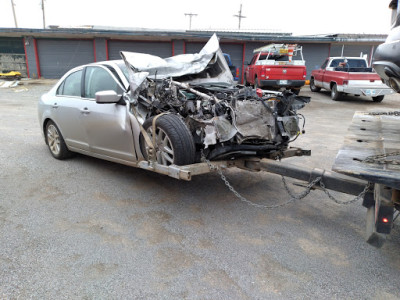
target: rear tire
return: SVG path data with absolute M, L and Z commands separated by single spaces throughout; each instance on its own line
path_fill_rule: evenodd
M 187 127 L 181 119 L 181 118 L 176 115 L 171 114 L 167 114 L 157 118 L 156 123 L 156 143 L 155 147 L 157 163 L 168 166 L 172 164 L 179 165 L 186 165 L 194 163 L 195 159 L 195 147 L 192 135 Z M 140 134 L 140 145 L 143 156 L 148 160 L 148 152 L 150 148 L 146 143 L 142 134 Z M 149 135 L 153 143 L 152 132 L 152 124 L 154 117 L 151 117 L 144 122 L 143 126 Z
M 331 92 L 331 99 L 335 101 L 339 100 L 341 98 L 342 94 L 342 93 L 337 91 L 337 86 L 335 83 L 332 87 Z
M 315 86 L 314 78 L 311 78 L 310 83 L 310 90 L 313 92 L 318 92 L 322 89 L 319 87 Z
M 373 102 L 382 102 L 384 98 L 384 95 L 379 95 L 381 96 L 372 97 Z
M 259 87 L 257 76 L 255 76 L 254 81 L 254 89 L 260 88 Z
M 53 157 L 57 159 L 62 160 L 71 157 L 73 153 L 69 151 L 66 145 L 62 135 L 55 123 L 52 121 L 48 121 L 46 125 L 45 133 L 46 143 Z

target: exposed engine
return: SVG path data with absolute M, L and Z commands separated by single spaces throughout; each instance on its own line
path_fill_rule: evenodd
M 199 156 L 201 148 L 208 159 L 219 159 L 252 155 L 262 157 L 271 157 L 271 153 L 275 153 L 275 157 L 279 157 L 279 151 L 287 149 L 289 143 L 298 137 L 301 131 L 299 124 L 302 118 L 304 126 L 304 117 L 295 112 L 309 102 L 311 98 L 298 96 L 290 92 L 268 92 L 238 85 L 225 86 L 221 84 L 188 84 L 168 78 L 160 80 L 148 79 L 142 83 L 137 99 L 141 112 L 146 114 L 145 119 L 166 112 L 174 113 L 181 116 L 192 134 L 198 154 Z

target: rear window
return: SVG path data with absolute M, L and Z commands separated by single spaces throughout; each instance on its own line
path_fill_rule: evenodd
M 363 59 L 346 59 L 342 58 L 340 59 L 334 59 L 331 64 L 331 67 L 340 67 L 359 68 L 366 68 L 367 66 L 366 61 Z

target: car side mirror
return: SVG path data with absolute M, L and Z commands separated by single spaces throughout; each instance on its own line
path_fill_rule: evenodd
M 111 90 L 107 90 L 105 91 L 100 91 L 95 93 L 96 104 L 97 103 L 101 104 L 112 103 L 118 103 L 120 100 L 122 96 L 117 94 L 115 91 Z

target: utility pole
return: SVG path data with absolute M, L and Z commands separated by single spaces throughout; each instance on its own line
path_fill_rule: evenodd
M 44 0 L 41 0 L 41 4 L 43 19 L 43 26 L 44 30 L 46 28 L 45 17 L 45 13 Z
M 199 15 L 197 14 L 189 13 L 185 13 L 185 16 L 189 16 L 189 30 L 191 30 L 192 17 L 195 16 Z
M 14 18 L 15 26 L 17 28 L 18 28 L 16 16 L 15 9 L 15 5 L 13 0 L 11 0 L 11 4 Z
M 240 9 L 238 13 L 238 15 L 234 15 L 234 17 L 238 17 L 239 21 L 238 29 L 240 30 L 241 28 L 241 20 L 242 18 L 246 18 L 246 16 L 243 16 L 242 13 L 242 4 L 240 4 Z

